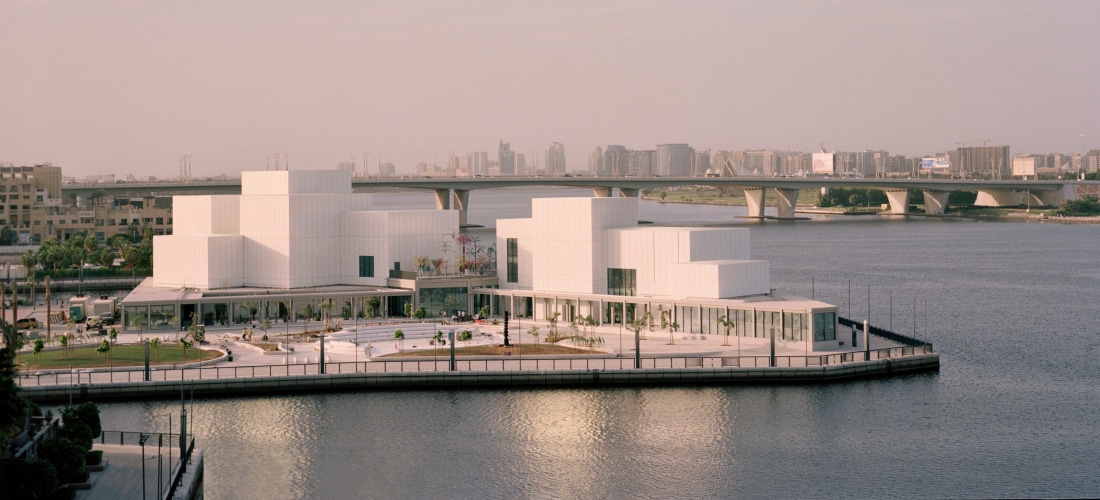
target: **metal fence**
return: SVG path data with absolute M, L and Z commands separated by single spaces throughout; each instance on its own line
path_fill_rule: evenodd
M 777 356 L 761 356 L 646 357 L 641 359 L 641 369 L 675 369 L 753 367 L 805 367 L 830 366 L 869 360 L 903 358 L 909 356 L 933 353 L 932 344 L 923 344 L 918 346 L 903 346 L 832 354 Z M 456 358 L 455 371 L 568 370 L 584 370 L 635 369 L 633 357 L 522 358 L 521 355 L 478 359 Z M 149 381 L 166 381 L 299 376 L 321 374 L 320 363 L 299 364 L 197 367 L 172 369 L 154 369 L 149 372 Z M 22 387 L 53 386 L 145 381 L 145 371 L 140 369 L 97 371 L 88 369 L 69 372 L 39 373 L 23 373 L 18 379 Z M 426 356 L 419 359 L 393 359 L 351 362 L 324 362 L 324 373 L 333 374 L 449 371 L 450 359 L 444 356 Z

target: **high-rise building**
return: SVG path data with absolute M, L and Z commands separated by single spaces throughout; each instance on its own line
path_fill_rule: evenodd
M 560 176 L 566 174 L 566 163 L 564 147 L 562 143 L 558 142 L 554 142 L 546 150 L 546 164 L 545 168 L 547 176 Z
M 629 163 L 626 175 L 638 177 L 644 177 L 651 176 L 655 167 L 656 161 L 656 150 L 629 150 Z
M 594 175 L 599 175 L 603 168 L 604 157 L 602 148 L 597 146 L 594 151 L 590 152 L 588 159 L 588 166 L 589 174 Z
M 952 166 L 957 165 L 964 178 L 1007 179 L 1011 174 L 1011 159 L 1009 146 L 1002 146 L 961 147 L 956 150 L 957 160 L 953 157 Z
M 525 159 L 525 155 L 521 153 L 516 153 L 515 158 L 515 175 L 529 175 L 526 164 Z
M 710 150 L 704 150 L 702 151 L 695 151 L 692 168 L 692 176 L 701 176 L 710 174 L 711 166 L 711 155 Z
M 489 166 L 488 153 L 486 152 L 474 152 L 470 154 L 470 170 L 473 175 L 487 175 Z
M 604 152 L 604 156 L 602 164 L 602 170 L 598 171 L 597 175 L 601 177 L 621 177 L 628 171 L 629 155 L 628 151 L 624 146 L 618 145 L 608 145 Z
M 856 175 L 866 178 L 875 178 L 880 176 L 885 159 L 889 154 L 885 151 L 879 151 L 865 150 L 855 154 L 855 171 Z
M 694 149 L 687 144 L 659 144 L 656 149 L 657 157 L 657 170 L 655 174 L 664 176 L 679 177 L 690 176 L 694 157 Z
M 510 147 L 510 143 L 505 143 L 501 140 L 499 145 L 498 164 L 501 176 L 512 176 L 516 175 L 515 162 L 515 152 L 511 151 Z
M 712 152 L 711 159 L 712 170 L 713 170 L 722 176 L 731 176 L 736 175 L 731 171 L 731 166 L 727 164 L 731 157 L 731 152 L 724 150 L 719 150 Z

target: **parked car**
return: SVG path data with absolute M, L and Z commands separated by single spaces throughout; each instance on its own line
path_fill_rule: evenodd
M 23 318 L 16 321 L 15 325 L 17 329 L 39 329 L 39 324 L 37 319 L 28 317 L 29 318 Z

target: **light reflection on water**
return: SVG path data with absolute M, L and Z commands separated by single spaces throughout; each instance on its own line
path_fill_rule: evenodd
M 751 228 L 753 258 L 770 259 L 773 287 L 838 304 L 842 313 L 931 339 L 943 357 L 941 373 L 820 386 L 569 389 L 525 391 L 440 391 L 314 394 L 195 402 L 195 432 L 207 452 L 206 495 L 212 498 L 484 497 L 489 498 L 633 497 L 648 498 L 719 497 L 895 497 L 1100 496 L 1100 467 L 1095 450 L 1100 449 L 1100 305 L 1100 277 L 1095 259 L 1100 227 L 920 219 L 895 223 L 866 218 L 836 218 L 796 224 L 752 223 L 731 217 L 739 208 L 641 203 L 641 218 L 661 223 L 731 224 Z M 103 404 L 105 429 L 168 430 L 164 414 L 178 411 L 179 401 Z M 502 190 L 471 195 L 471 223 L 499 216 L 519 217 L 532 192 Z M 413 208 L 434 208 L 434 200 L 387 194 L 375 198 L 393 197 Z M 554 194 L 587 195 L 584 190 L 549 190 Z M 851 312 L 847 303 L 847 281 L 854 283 Z M 865 285 L 872 285 L 870 311 Z M 930 306 L 926 324 L 923 313 L 924 300 Z

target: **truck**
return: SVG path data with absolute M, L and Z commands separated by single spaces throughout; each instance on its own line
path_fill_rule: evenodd
M 97 298 L 93 298 L 82 294 L 78 294 L 69 299 L 69 314 L 72 319 L 77 322 L 84 322 L 90 317 L 95 316 L 102 320 L 103 324 L 110 325 L 117 319 L 118 305 L 118 298 L 105 295 L 101 295 Z
M 101 295 L 91 303 L 91 315 L 99 316 L 104 325 L 112 325 L 117 317 L 118 303 L 117 298 L 106 295 Z

